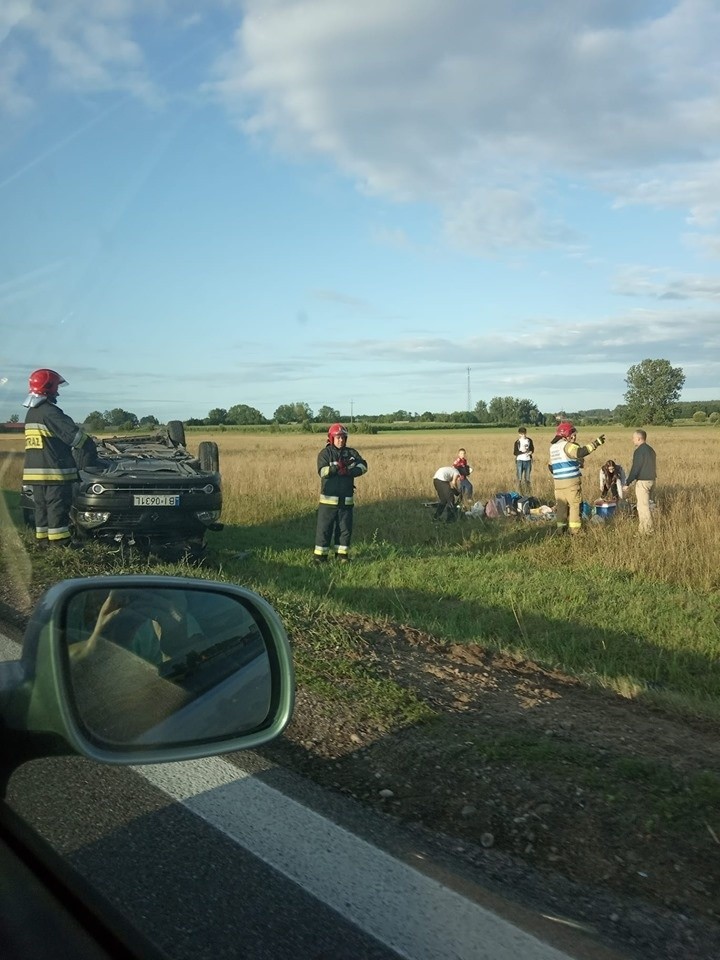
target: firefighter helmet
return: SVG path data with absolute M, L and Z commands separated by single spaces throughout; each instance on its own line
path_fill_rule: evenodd
M 59 387 L 67 382 L 60 374 L 51 369 L 45 368 L 41 368 L 36 370 L 30 374 L 28 382 L 30 393 L 37 396 L 53 397 L 57 395 Z
M 343 437 L 347 439 L 348 435 L 348 431 L 344 425 L 340 423 L 333 423 L 328 430 L 328 443 L 333 443 L 335 437 Z
M 564 421 L 559 423 L 556 429 L 556 433 L 557 437 L 568 438 L 577 432 L 572 422 Z

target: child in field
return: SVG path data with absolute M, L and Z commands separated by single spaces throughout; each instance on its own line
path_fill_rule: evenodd
M 467 461 L 466 451 L 463 447 L 458 450 L 457 456 L 452 465 L 456 469 L 460 475 L 459 488 L 460 496 L 464 499 L 471 500 L 473 496 L 473 485 L 468 478 L 472 472 L 472 468 Z

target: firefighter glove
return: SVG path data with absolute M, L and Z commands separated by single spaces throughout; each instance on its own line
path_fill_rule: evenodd
M 604 444 L 605 440 L 605 435 L 601 433 L 595 441 L 597 445 L 601 445 Z

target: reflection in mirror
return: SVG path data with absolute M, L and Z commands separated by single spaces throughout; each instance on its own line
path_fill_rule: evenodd
M 230 738 L 262 726 L 270 710 L 272 687 L 270 663 L 266 643 L 253 615 L 238 598 L 203 589 L 139 586 L 127 589 L 88 589 L 71 596 L 65 611 L 65 637 L 73 698 L 79 719 L 93 739 L 111 748 L 171 746 L 218 738 Z

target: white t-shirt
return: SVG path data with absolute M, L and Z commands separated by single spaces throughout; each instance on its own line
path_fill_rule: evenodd
M 518 440 L 518 448 L 519 452 L 516 458 L 519 461 L 528 461 L 532 459 L 532 456 L 530 452 L 530 440 L 524 436 L 520 436 Z
M 456 477 L 460 476 L 459 470 L 451 466 L 439 468 L 434 475 L 433 478 L 434 479 L 450 482 Z

